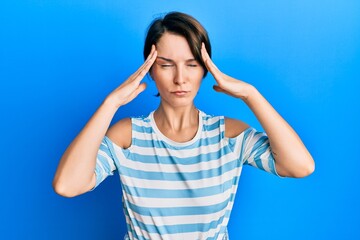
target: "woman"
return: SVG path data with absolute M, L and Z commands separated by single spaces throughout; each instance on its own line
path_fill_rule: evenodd
M 243 164 L 248 164 L 282 177 L 304 177 L 314 172 L 314 161 L 296 133 L 257 90 L 254 86 L 231 77 L 221 72 L 210 59 L 211 47 L 207 33 L 200 23 L 191 16 L 177 12 L 171 12 L 164 17 L 153 21 L 148 31 L 144 48 L 145 63 L 120 86 L 110 93 L 83 129 L 70 145 L 61 158 L 53 183 L 55 191 L 59 194 L 68 197 L 73 197 L 93 189 L 117 169 L 122 183 L 123 204 L 128 230 L 127 239 L 228 239 L 227 226 Z M 206 75 L 208 70 L 213 75 L 217 83 L 215 90 L 243 100 L 256 116 L 267 134 L 259 132 L 242 121 L 220 116 L 209 116 L 195 107 L 194 100 L 202 80 Z M 110 123 L 116 111 L 131 101 L 147 87 L 141 81 L 148 71 L 155 82 L 161 99 L 159 107 L 145 117 L 123 119 L 109 128 Z

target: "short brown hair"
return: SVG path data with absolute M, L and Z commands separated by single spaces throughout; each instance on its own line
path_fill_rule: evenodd
M 202 59 L 201 52 L 201 45 L 203 41 L 210 57 L 211 57 L 211 46 L 209 38 L 207 32 L 203 26 L 193 17 L 187 14 L 179 12 L 170 12 L 164 16 L 156 19 L 149 25 L 145 41 L 143 53 L 145 60 L 150 53 L 152 45 L 157 43 L 164 33 L 168 32 L 182 36 L 186 39 L 189 45 L 190 49 L 196 60 L 200 63 L 204 70 L 203 78 L 205 77 L 208 71 Z

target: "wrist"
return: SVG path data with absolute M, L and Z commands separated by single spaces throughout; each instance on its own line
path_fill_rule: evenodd
M 247 103 L 249 101 L 250 101 L 253 96 L 258 92 L 256 88 L 252 85 L 250 84 L 246 84 L 246 86 L 244 88 L 242 96 L 240 97 L 243 101 Z
M 102 107 L 116 112 L 121 105 L 120 105 L 111 99 L 112 98 L 107 97 L 102 103 L 101 105 Z

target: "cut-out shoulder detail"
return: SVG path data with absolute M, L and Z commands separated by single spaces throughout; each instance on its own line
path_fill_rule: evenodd
M 233 138 L 239 135 L 245 130 L 250 127 L 248 124 L 239 120 L 226 117 L 225 118 L 225 136 L 228 138 Z
M 112 142 L 121 147 L 125 149 L 130 147 L 131 146 L 132 138 L 132 127 L 131 118 L 125 118 L 120 120 L 109 128 L 106 134 L 106 135 Z

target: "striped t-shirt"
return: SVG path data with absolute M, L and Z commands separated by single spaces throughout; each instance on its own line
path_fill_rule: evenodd
M 210 116 L 199 110 L 199 126 L 195 137 L 191 141 L 181 143 L 173 141 L 161 133 L 155 123 L 152 112 L 146 117 L 132 118 L 132 142 L 130 148 L 124 149 L 117 145 L 105 136 L 99 149 L 95 171 L 96 175 L 96 187 L 108 176 L 113 174 L 116 169 L 119 174 L 122 187 L 123 207 L 127 225 L 127 234 L 124 239 L 145 239 L 154 240 L 161 239 L 178 240 L 213 239 L 221 240 L 228 239 L 227 228 L 243 164 L 248 164 L 276 175 L 275 163 L 266 134 L 250 127 L 236 137 L 232 138 L 225 137 L 225 122 L 223 116 Z

